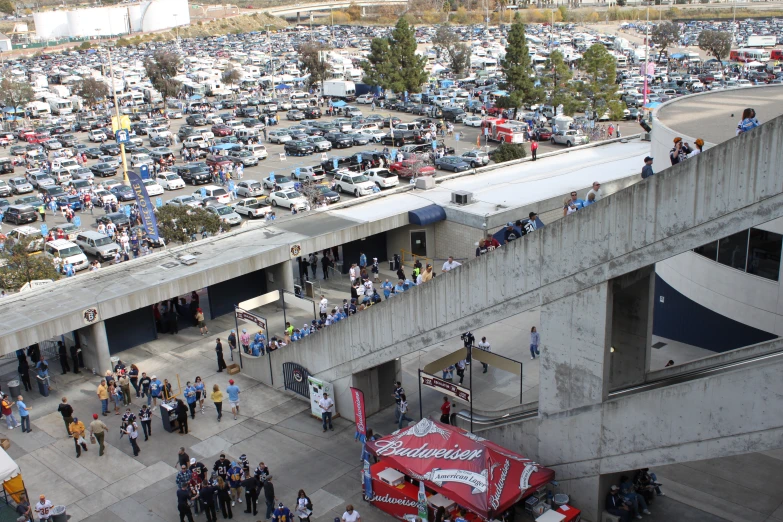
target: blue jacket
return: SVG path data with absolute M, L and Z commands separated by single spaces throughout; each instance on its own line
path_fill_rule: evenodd
M 190 387 L 186 387 L 185 392 L 186 399 L 188 404 L 192 404 L 196 402 L 196 389 L 192 386 L 188 386 Z

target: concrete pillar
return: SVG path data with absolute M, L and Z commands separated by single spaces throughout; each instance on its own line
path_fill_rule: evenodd
M 296 15 L 296 21 L 298 25 L 300 22 L 300 12 L 297 12 Z
M 286 290 L 290 292 L 294 292 L 294 275 L 292 261 L 287 261 L 272 266 L 265 269 L 267 276 L 267 291 L 270 292 L 274 290 Z
M 111 359 L 104 321 L 100 321 L 89 326 L 80 329 L 79 334 L 81 342 L 81 347 L 85 365 L 87 371 L 94 371 L 99 375 L 103 375 L 107 369 L 111 369 Z
M 609 355 L 610 342 L 612 286 L 608 281 L 542 306 L 540 328 L 542 352 L 540 367 L 539 422 L 539 461 L 556 470 L 556 477 L 563 490 L 573 497 L 574 503 L 584 510 L 584 520 L 599 521 L 601 503 L 598 462 L 600 455 L 602 422 L 601 405 L 608 393 Z
M 649 368 L 653 320 L 655 274 L 654 264 L 613 280 L 613 292 L 611 331 L 611 345 L 615 350 L 611 353 L 610 390 L 644 382 L 646 372 Z

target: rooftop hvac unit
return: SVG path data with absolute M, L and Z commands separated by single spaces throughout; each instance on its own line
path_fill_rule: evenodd
M 431 176 L 424 176 L 418 177 L 415 181 L 415 188 L 421 190 L 427 190 L 431 189 L 435 187 L 435 179 Z
M 179 260 L 182 264 L 187 265 L 193 265 L 197 263 L 197 260 L 195 256 L 186 254 L 179 257 Z
M 459 205 L 466 205 L 472 203 L 472 193 L 465 191 L 456 191 L 452 193 L 452 203 Z

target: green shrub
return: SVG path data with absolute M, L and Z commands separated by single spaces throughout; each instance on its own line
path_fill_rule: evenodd
M 492 160 L 499 163 L 525 158 L 527 154 L 525 146 L 521 144 L 502 143 L 499 147 L 490 153 Z

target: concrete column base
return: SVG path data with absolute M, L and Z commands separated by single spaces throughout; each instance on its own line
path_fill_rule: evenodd
M 105 371 L 111 368 L 111 358 L 104 320 L 79 330 L 79 334 L 81 341 L 81 347 L 84 360 L 85 366 L 88 371 L 93 371 L 98 375 L 104 375 Z

